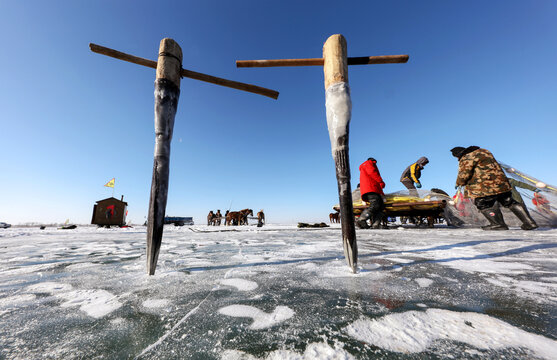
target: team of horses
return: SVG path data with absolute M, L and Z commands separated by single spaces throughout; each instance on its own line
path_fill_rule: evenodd
M 225 211 L 224 217 L 218 209 L 216 213 L 211 210 L 207 216 L 207 226 L 220 226 L 223 220 L 225 226 L 236 225 L 248 225 L 248 216 L 253 216 L 254 214 L 252 209 L 245 209 L 237 211 Z M 257 213 L 258 222 L 258 226 L 261 226 L 265 221 L 265 216 L 262 210 Z

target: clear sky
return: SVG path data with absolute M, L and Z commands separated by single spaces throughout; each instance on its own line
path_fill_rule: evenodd
M 280 92 L 279 100 L 183 78 L 172 146 L 167 216 L 192 216 L 201 224 L 209 210 L 252 208 L 256 211 L 264 209 L 269 222 L 326 221 L 332 206 L 339 201 L 325 117 L 323 73 L 322 67 L 235 68 L 235 59 L 322 58 L 322 45 L 330 35 L 340 33 L 348 40 L 348 56 L 410 54 L 408 64 L 353 66 L 348 70 L 353 106 L 350 139 L 350 157 L 353 188 L 359 181 L 358 166 L 370 156 L 375 157 L 389 193 L 404 188 L 398 180 L 403 169 L 423 155 L 431 160 L 421 176 L 424 188 L 438 187 L 453 194 L 458 161 L 448 151 L 455 146 L 477 145 L 491 150 L 497 159 L 550 183 L 557 184 L 556 153 L 557 115 L 557 30 L 555 1 L 279 1 L 0 1 L 0 220 L 14 224 L 29 222 L 90 222 L 94 202 L 111 196 L 113 190 L 102 185 L 116 177 L 115 198 L 124 195 L 132 222 L 143 223 L 147 214 L 154 152 L 154 70 L 92 53 L 87 45 L 91 42 L 156 61 L 160 39 L 170 36 L 183 47 L 183 68 L 274 89 Z

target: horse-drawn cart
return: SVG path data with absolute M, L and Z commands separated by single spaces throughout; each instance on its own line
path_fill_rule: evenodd
M 427 219 L 428 227 L 432 228 L 434 225 L 435 219 L 444 217 L 444 210 L 447 204 L 447 201 L 443 199 L 439 200 L 435 200 L 428 196 L 421 198 L 410 196 L 402 196 L 398 194 L 387 194 L 385 197 L 385 207 L 384 211 L 385 217 L 389 217 L 393 218 L 398 217 L 404 217 L 421 219 L 423 218 Z M 361 200 L 360 200 L 353 203 L 354 213 L 355 217 L 358 218 L 363 210 L 369 206 Z M 333 210 L 340 211 L 339 205 L 334 205 Z

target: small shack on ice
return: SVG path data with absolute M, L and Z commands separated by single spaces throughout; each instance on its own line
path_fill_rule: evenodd
M 92 223 L 101 226 L 109 226 L 113 225 L 120 226 L 124 226 L 125 224 L 127 212 L 127 203 L 123 201 L 123 197 L 119 200 L 113 197 L 97 201 L 93 208 Z

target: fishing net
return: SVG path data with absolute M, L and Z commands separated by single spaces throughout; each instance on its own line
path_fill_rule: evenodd
M 532 217 L 540 227 L 557 227 L 557 187 L 548 184 L 520 171 L 515 168 L 504 163 L 500 163 L 513 189 L 513 198 L 518 202 L 523 203 Z M 457 189 L 455 196 L 449 197 L 444 191 L 437 189 L 433 189 L 429 192 L 421 190 L 420 197 L 424 199 L 447 199 L 447 204 L 444 214 L 449 223 L 458 226 L 482 226 L 488 224 L 483 215 L 478 211 L 474 204 L 472 199 L 468 197 L 465 187 Z M 505 222 L 511 226 L 520 226 L 521 222 L 512 212 L 501 206 L 500 208 L 504 216 Z
M 513 197 L 518 200 L 517 195 L 522 199 L 522 201 L 538 225 L 544 227 L 557 227 L 557 187 L 540 180 L 520 171 L 515 168 L 504 163 L 500 163 L 513 188 Z M 509 218 L 504 211 L 505 219 Z

